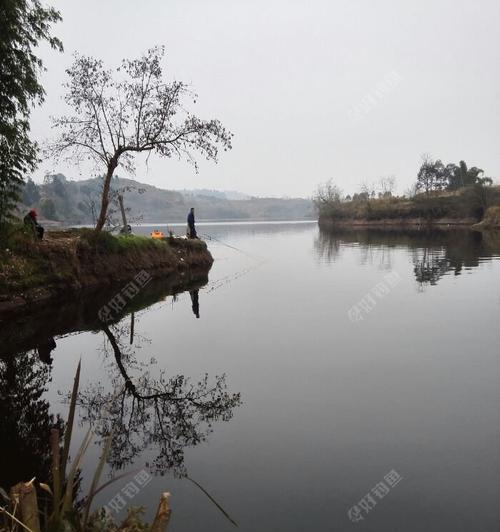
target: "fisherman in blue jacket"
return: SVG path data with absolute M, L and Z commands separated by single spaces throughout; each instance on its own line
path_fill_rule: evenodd
M 197 237 L 197 235 L 195 227 L 195 223 L 194 208 L 191 208 L 187 218 L 188 228 L 188 237 L 192 239 Z

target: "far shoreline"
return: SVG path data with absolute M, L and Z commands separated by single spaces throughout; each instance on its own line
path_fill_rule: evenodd
M 437 227 L 441 228 L 450 227 L 469 228 L 471 229 L 478 225 L 478 221 L 474 219 L 448 219 L 446 218 L 433 220 L 419 219 L 389 219 L 369 220 L 357 219 L 343 220 L 321 219 L 318 220 L 318 226 L 326 228 L 332 228 L 336 227 L 347 228 L 351 227 L 356 228 L 382 228 L 387 227 L 400 229 L 422 227 Z

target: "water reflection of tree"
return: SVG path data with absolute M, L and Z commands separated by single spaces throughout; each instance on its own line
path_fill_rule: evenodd
M 392 268 L 392 260 L 393 246 L 381 245 L 377 241 L 370 238 L 367 239 L 366 231 L 361 233 L 365 237 L 363 241 L 354 239 L 345 239 L 346 230 L 325 230 L 321 229 L 314 243 L 315 251 L 317 256 L 321 261 L 330 263 L 337 261 L 340 257 L 343 247 L 348 246 L 348 247 L 359 243 L 360 265 L 371 264 L 377 264 L 380 269 L 389 270 Z M 352 234 L 359 235 L 361 231 L 351 231 Z
M 161 370 L 156 378 L 139 364 L 132 349 L 125 345 L 120 338 L 128 338 L 128 331 L 124 328 L 115 327 L 113 331 L 107 327 L 103 327 L 115 365 L 110 367 L 112 387 L 108 391 L 99 383 L 89 387 L 80 394 L 83 421 L 90 421 L 98 435 L 103 439 L 113 430 L 113 442 L 108 461 L 113 468 L 120 469 L 132 463 L 143 450 L 153 448 L 157 450 L 156 456 L 149 466 L 154 473 L 162 474 L 171 469 L 177 476 L 187 475 L 184 463 L 184 448 L 202 443 L 212 431 L 212 423 L 218 420 L 227 421 L 232 417 L 234 408 L 240 405 L 240 394 L 228 394 L 225 375 L 215 377 L 214 382 L 210 382 L 207 375 L 196 383 L 182 375 L 168 376 Z M 134 378 L 131 374 L 138 369 L 142 369 L 139 376 Z M 106 406 L 106 416 L 101 415 Z
M 362 247 L 360 251 L 361 255 L 360 262 L 361 265 L 370 264 L 378 264 L 379 269 L 388 270 L 392 270 L 392 255 L 393 251 L 390 247 L 384 246 L 365 246 L 367 247 Z
M 414 272 L 417 282 L 421 285 L 427 284 L 436 285 L 439 279 L 447 273 L 450 269 L 450 261 L 445 255 L 445 251 L 441 249 L 424 248 L 422 249 L 414 250 L 412 254 L 414 266 Z
M 0 401 L 1 437 L 0 486 L 7 490 L 21 480 L 27 481 L 34 477 L 43 482 L 49 482 L 51 454 L 49 441 L 51 428 L 58 427 L 62 433 L 63 422 L 49 413 L 49 404 L 43 397 L 51 377 L 51 366 L 42 363 L 35 353 L 21 353 L 14 357 L 0 358 Z
M 314 242 L 314 248 L 319 259 L 325 262 L 335 262 L 339 256 L 342 244 L 342 240 L 332 231 L 328 231 L 320 230 L 318 235 Z
M 429 240 L 421 247 L 413 250 L 414 272 L 417 280 L 421 286 L 426 284 L 435 285 L 445 275 L 452 272 L 456 276 L 460 275 L 464 268 L 473 268 L 478 267 L 483 257 L 491 255 L 492 251 L 486 248 L 482 234 L 478 232 L 465 232 L 459 233 L 450 232 L 447 239 L 434 242 Z
M 495 256 L 500 253 L 500 242 L 487 233 L 464 230 L 427 228 L 419 229 L 350 229 L 338 228 L 334 230 L 321 229 L 315 245 L 318 256 L 329 261 L 337 260 L 343 247 L 358 245 L 361 249 L 362 263 L 374 263 L 377 259 L 380 266 L 390 266 L 390 254 L 394 248 L 409 249 L 415 277 L 421 288 L 427 284 L 434 285 L 445 275 L 450 272 L 460 276 L 464 268 L 476 268 L 484 258 Z

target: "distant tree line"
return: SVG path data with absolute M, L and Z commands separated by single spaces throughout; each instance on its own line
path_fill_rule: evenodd
M 139 222 L 183 222 L 190 207 L 195 207 L 200 219 L 223 220 L 271 220 L 314 219 L 314 209 L 311 199 L 295 198 L 265 198 L 231 199 L 189 191 L 165 190 L 120 176 L 114 176 L 109 194 L 110 202 L 107 213 L 106 229 L 110 230 L 122 225 L 118 196 L 122 194 L 128 222 L 132 224 Z M 20 210 L 36 209 L 43 218 L 67 224 L 96 224 L 101 202 L 103 177 L 75 181 L 67 178 L 62 174 L 52 174 L 45 176 L 43 183 L 36 183 L 29 179 L 23 189 L 21 196 Z
M 370 183 L 365 182 L 361 184 L 359 192 L 355 193 L 351 196 L 350 194 L 344 195 L 342 190 L 331 180 L 319 186 L 313 199 L 318 209 L 323 205 L 329 205 L 335 203 L 348 202 L 352 201 L 357 202 L 359 201 L 364 202 L 373 199 L 385 199 L 394 197 L 396 185 L 396 178 L 393 176 L 381 177 L 377 183 Z
M 458 165 L 452 163 L 444 164 L 440 159 L 436 160 L 432 160 L 429 156 L 424 156 L 419 170 L 417 175 L 416 190 L 428 194 L 434 191 L 441 191 L 445 190 L 452 191 L 458 190 L 465 187 L 477 185 L 482 186 L 489 186 L 493 184 L 493 180 L 489 177 L 484 176 L 484 171 L 476 166 L 469 168 L 464 160 L 460 161 Z
M 434 220 L 441 219 L 482 220 L 487 210 L 491 207 L 500 205 L 500 187 L 492 187 L 493 179 L 484 175 L 484 170 L 475 166 L 469 167 L 463 159 L 457 164 L 451 163 L 445 164 L 440 160 L 435 160 L 424 154 L 414 184 L 402 195 L 396 195 L 396 181 L 393 176 L 385 177 L 373 184 L 363 183 L 354 195 L 344 195 L 340 188 L 331 180 L 320 186 L 313 198 L 320 220 L 350 220 L 419 219 Z
M 484 170 L 475 166 L 469 167 L 463 159 L 459 164 L 449 163 L 445 165 L 440 159 L 434 160 L 429 155 L 423 155 L 415 184 L 406 191 L 404 196 L 411 197 L 418 193 L 424 193 L 428 195 L 432 193 L 450 191 L 456 191 L 468 187 L 487 187 L 493 185 L 493 179 L 484 175 Z M 365 202 L 375 199 L 388 199 L 395 198 L 396 180 L 394 176 L 381 177 L 377 183 L 362 183 L 357 193 L 344 195 L 343 191 L 331 180 L 319 186 L 313 198 L 317 208 L 321 209 L 321 206 L 344 202 Z

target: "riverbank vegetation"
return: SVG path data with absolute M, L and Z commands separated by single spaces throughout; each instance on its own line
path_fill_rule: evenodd
M 36 55 L 39 44 L 48 43 L 54 50 L 63 51 L 62 43 L 50 33 L 52 25 L 61 20 L 61 15 L 56 9 L 43 7 L 38 0 L 13 0 L 8 2 L 3 2 L 0 11 L 1 15 L 0 38 L 0 109 L 0 235 L 5 224 L 12 220 L 14 210 L 27 175 L 35 170 L 38 163 L 38 145 L 30 136 L 30 115 L 34 106 L 44 102 L 45 92 L 39 80 L 40 74 L 44 68 L 43 61 Z
M 201 240 L 172 237 L 161 240 L 131 235 L 115 236 L 107 232 L 97 233 L 89 229 L 79 229 L 49 233 L 46 239 L 39 241 L 24 226 L 12 226 L 6 241 L 7 245 L 0 252 L 2 267 L 0 271 L 0 312 L 21 309 L 26 306 L 49 301 L 55 297 L 66 298 L 89 288 L 98 287 L 102 288 L 129 281 L 140 271 L 145 270 L 152 278 L 178 273 L 182 275 L 193 274 L 198 270 L 205 276 L 214 262 L 205 243 Z
M 397 224 L 459 223 L 472 225 L 484 219 L 497 219 L 491 214 L 485 216 L 490 209 L 500 205 L 500 187 L 493 186 L 493 179 L 483 176 L 483 171 L 477 167 L 468 168 L 465 162 L 444 165 L 440 160 L 435 161 L 425 157 L 419 170 L 415 184 L 405 195 L 395 195 L 395 178 L 385 178 L 376 186 L 363 185 L 358 193 L 352 195 L 344 195 L 336 185 L 330 182 L 320 187 L 314 199 L 321 224 L 344 223 L 364 224 L 389 223 Z
M 47 143 L 43 153 L 30 135 L 30 109 L 44 101 L 45 92 L 39 78 L 45 67 L 35 52 L 44 42 L 62 53 L 62 43 L 51 34 L 51 27 L 62 19 L 58 10 L 43 7 L 38 0 L 13 0 L 1 9 L 0 54 L 3 68 L 0 73 L 0 223 L 0 311 L 69 295 L 89 287 L 128 281 L 142 269 L 153 277 L 177 272 L 185 275 L 188 269 L 200 267 L 207 272 L 213 261 L 204 242 L 172 238 L 160 241 L 129 235 L 131 219 L 127 220 L 122 193 L 130 187 L 112 190 L 111 183 L 117 169 L 133 173 L 136 154 L 178 157 L 197 167 L 197 155 L 217 163 L 220 149 L 231 149 L 232 134 L 216 119 L 204 120 L 194 115 L 189 108 L 196 103 L 196 96 L 184 82 L 165 80 L 163 65 L 165 50 L 163 46 L 153 47 L 136 59 L 124 59 L 116 69 L 110 71 L 99 59 L 75 54 L 73 64 L 66 70 L 67 78 L 65 100 L 71 114 L 53 119 L 58 136 Z M 33 233 L 33 229 L 43 237 L 43 230 L 36 226 L 36 212 L 27 220 L 27 227 L 19 224 L 20 204 L 29 196 L 49 218 L 54 212 L 54 204 L 49 197 L 43 197 L 30 179 L 42 156 L 77 164 L 85 160 L 95 164 L 95 169 L 104 174 L 100 180 L 94 209 L 95 229 L 46 234 L 40 242 Z M 113 219 L 108 206 L 114 198 L 119 205 L 120 223 Z M 55 180 L 54 189 L 68 208 L 64 186 Z M 105 228 L 111 230 L 121 227 L 124 234 L 117 237 L 101 231 Z

